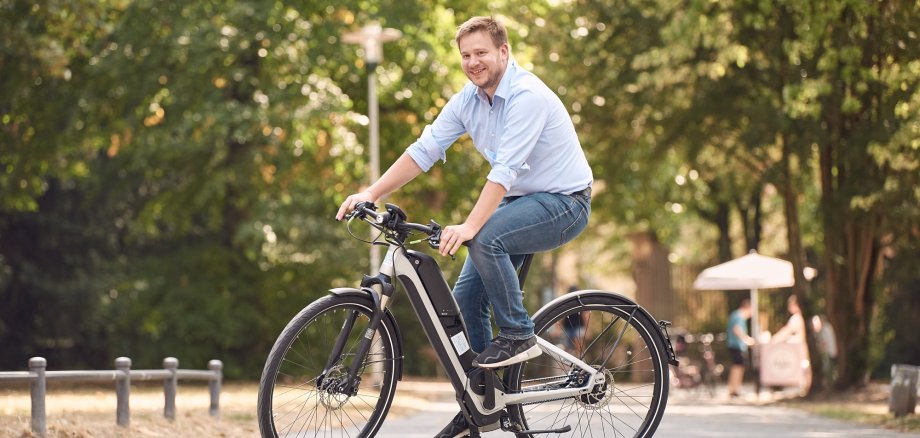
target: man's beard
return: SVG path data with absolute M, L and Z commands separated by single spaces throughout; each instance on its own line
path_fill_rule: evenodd
M 476 83 L 469 73 L 467 73 L 468 78 L 473 81 L 476 86 L 480 88 L 485 89 L 491 88 L 497 86 L 501 79 L 500 72 L 495 71 L 490 68 L 486 70 L 488 73 L 484 81 L 481 85 Z

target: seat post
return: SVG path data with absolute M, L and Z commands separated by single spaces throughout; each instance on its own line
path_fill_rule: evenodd
M 531 253 L 524 256 L 521 267 L 520 267 L 518 276 L 520 289 L 521 289 L 523 294 L 525 281 L 529 271 L 533 258 L 534 254 Z

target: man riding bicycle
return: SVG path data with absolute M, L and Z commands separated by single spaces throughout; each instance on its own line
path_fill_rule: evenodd
M 492 167 L 477 201 L 464 223 L 445 227 L 441 235 L 440 255 L 454 255 L 463 243 L 469 241 L 469 253 L 453 291 L 467 328 L 472 350 L 479 352 L 473 364 L 485 368 L 503 367 L 538 356 L 541 350 L 536 345 L 533 322 L 523 304 L 522 292 L 515 271 L 525 255 L 557 248 L 577 236 L 587 226 L 593 177 L 568 113 L 560 99 L 538 78 L 518 65 L 511 55 L 505 28 L 499 21 L 488 17 L 473 17 L 459 27 L 455 39 L 459 47 L 463 69 L 470 82 L 449 100 L 436 119 L 391 167 L 367 189 L 346 198 L 335 216 L 339 221 L 360 202 L 374 201 L 406 184 L 440 160 L 446 161 L 446 151 L 461 135 L 468 133 L 477 149 Z M 470 427 L 461 413 L 437 437 L 467 436 Z M 489 314 L 494 314 L 500 334 L 493 340 Z

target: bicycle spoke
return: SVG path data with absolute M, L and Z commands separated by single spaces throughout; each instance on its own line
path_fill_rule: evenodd
M 279 409 L 284 407 L 293 403 L 296 403 L 300 397 L 299 395 L 299 397 L 295 397 L 290 400 L 283 403 L 279 405 L 276 405 L 276 409 Z M 311 392 L 307 394 L 307 400 L 314 395 L 318 396 L 319 395 L 315 392 Z M 306 405 L 306 399 L 303 404 L 304 405 Z

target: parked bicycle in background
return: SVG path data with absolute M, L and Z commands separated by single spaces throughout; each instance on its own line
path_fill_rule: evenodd
M 679 332 L 673 336 L 672 343 L 680 365 L 673 366 L 671 381 L 671 386 L 683 390 L 692 397 L 698 397 L 702 395 L 714 397 L 716 393 L 716 387 L 724 371 L 724 366 L 716 360 L 716 354 L 712 344 L 725 342 L 725 334 L 704 333 L 697 335 Z

